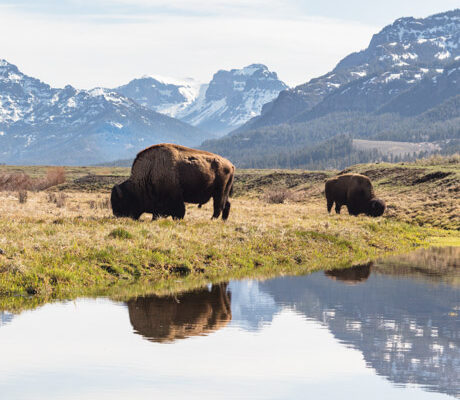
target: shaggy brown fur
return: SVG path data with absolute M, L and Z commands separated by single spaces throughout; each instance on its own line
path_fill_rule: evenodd
M 227 291 L 227 284 L 213 285 L 210 291 L 206 288 L 173 296 L 160 297 L 154 296 L 142 297 L 128 301 L 128 308 L 130 321 L 135 331 L 151 341 L 158 342 L 170 342 L 188 337 L 206 334 L 224 327 L 231 319 L 231 310 L 230 295 Z
M 382 215 L 385 209 L 385 203 L 381 200 L 375 197 L 371 181 L 368 177 L 358 174 L 344 174 L 326 180 L 325 189 L 328 213 L 330 212 L 335 201 L 335 212 L 340 214 L 340 210 L 343 205 L 347 206 L 350 215 L 356 215 L 363 213 L 367 215 L 376 217 Z
M 152 213 L 154 219 L 160 216 L 171 216 L 175 218 L 183 218 L 185 214 L 185 203 L 206 204 L 212 196 L 214 203 L 214 209 L 213 218 L 218 218 L 221 213 L 224 220 L 228 218 L 230 207 L 228 199 L 232 189 L 234 174 L 234 166 L 230 161 L 216 154 L 172 144 L 159 144 L 148 148 L 139 153 L 133 163 L 130 178 L 120 185 L 113 186 L 112 195 L 112 208 L 116 216 L 129 216 L 136 219 L 144 212 Z

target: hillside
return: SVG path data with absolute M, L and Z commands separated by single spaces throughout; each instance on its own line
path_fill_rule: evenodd
M 417 156 L 424 156 L 434 151 L 449 155 L 459 150 L 460 140 L 460 55 L 458 46 L 460 27 L 460 9 L 418 20 L 411 18 L 403 18 L 386 27 L 373 37 L 367 49 L 344 58 L 333 71 L 298 87 L 281 92 L 277 99 L 263 107 L 262 114 L 223 138 L 205 141 L 201 148 L 226 156 L 240 167 L 275 168 L 342 168 L 357 162 L 401 160 L 410 160 Z M 433 144 L 421 152 L 381 152 L 368 149 L 379 149 L 381 141 L 411 142 L 419 146 L 428 141 Z M 375 141 L 374 145 L 358 148 L 351 145 L 353 139 Z
M 201 147 L 205 149 L 226 156 L 240 168 L 306 168 L 310 169 L 343 168 L 354 163 L 376 161 L 389 161 L 397 156 L 401 159 L 412 160 L 414 151 L 400 152 L 383 152 L 367 151 L 371 148 L 379 149 L 381 141 L 409 142 L 425 149 L 417 154 L 419 158 L 433 152 L 440 152 L 444 154 L 452 154 L 459 151 L 460 137 L 460 115 L 458 116 L 459 95 L 418 116 L 412 117 L 403 117 L 397 114 L 371 114 L 352 112 L 333 113 L 307 122 L 286 124 L 271 126 L 245 132 L 238 132 L 219 139 L 205 141 Z M 352 145 L 354 139 L 367 140 L 368 146 L 357 151 Z M 428 147 L 422 143 L 432 143 Z
M 325 112 L 350 111 L 361 111 L 370 112 L 375 111 L 408 90 L 418 85 L 423 78 L 432 79 L 443 74 L 446 66 L 458 60 L 460 49 L 458 45 L 460 38 L 460 9 L 434 15 L 424 19 L 400 18 L 373 36 L 367 49 L 351 54 L 340 61 L 333 71 L 294 88 L 284 91 L 272 102 L 264 106 L 261 116 L 253 118 L 239 130 L 248 130 L 297 120 L 298 115 L 306 113 L 305 119 L 312 116 L 307 114 L 316 107 L 316 117 Z M 418 100 L 430 102 L 429 98 Z M 425 109 L 431 108 L 432 104 L 428 104 Z

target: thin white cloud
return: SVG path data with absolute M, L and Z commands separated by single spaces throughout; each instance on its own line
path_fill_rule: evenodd
M 0 15 L 0 57 L 14 63 L 27 74 L 37 77 L 53 85 L 62 86 L 69 83 L 77 87 L 116 86 L 145 74 L 157 74 L 180 77 L 188 75 L 207 82 L 216 70 L 240 67 L 255 62 L 265 63 L 290 85 L 302 83 L 331 69 L 343 56 L 366 47 L 371 37 L 379 28 L 370 26 L 324 18 L 277 18 L 245 16 L 235 17 L 224 16 L 209 18 L 202 16 L 146 16 L 142 22 L 113 14 L 113 24 L 99 24 L 79 19 L 72 20 L 28 14 L 4 10 Z

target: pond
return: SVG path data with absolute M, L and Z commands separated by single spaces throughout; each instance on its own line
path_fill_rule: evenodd
M 153 398 L 184 399 L 349 399 L 436 399 L 460 397 L 460 248 L 422 250 L 410 255 L 342 270 L 319 272 L 306 276 L 284 277 L 263 281 L 250 280 L 232 281 L 169 297 L 147 296 L 121 303 L 102 298 L 86 299 L 50 304 L 16 315 L 0 312 L 0 399 L 149 399 Z

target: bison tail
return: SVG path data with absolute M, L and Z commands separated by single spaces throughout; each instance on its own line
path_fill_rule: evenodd
M 229 181 L 227 185 L 230 185 L 230 189 L 228 193 L 229 197 L 232 197 L 233 195 L 233 191 L 234 187 L 233 186 L 234 180 L 233 176 L 232 176 Z

